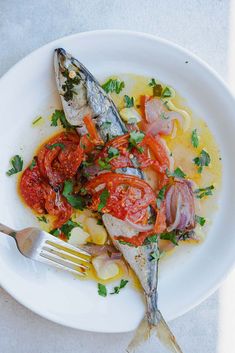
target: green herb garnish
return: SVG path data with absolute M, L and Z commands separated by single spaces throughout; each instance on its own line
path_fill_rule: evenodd
M 98 219 L 97 221 L 97 225 L 103 225 L 102 219 Z
M 161 188 L 159 192 L 157 197 L 156 202 L 158 209 L 160 209 L 162 201 L 164 200 L 166 189 L 167 189 L 167 185 L 165 185 L 165 186 Z
M 156 80 L 153 78 L 151 78 L 150 83 L 149 81 L 148 86 L 153 87 L 157 85 Z
M 115 290 L 109 294 L 112 294 L 110 295 L 115 294 L 119 294 L 120 290 L 124 288 L 127 284 L 129 281 L 127 280 L 123 280 L 123 278 L 120 282 L 119 286 L 115 286 L 113 290 Z
M 106 189 L 104 189 L 101 194 L 100 197 L 100 202 L 98 206 L 98 212 L 101 212 L 102 210 L 105 206 L 109 197 L 109 195 L 110 195 L 108 190 Z
M 132 97 L 127 96 L 129 95 L 124 95 L 124 100 L 125 106 L 126 108 L 130 108 L 134 106 L 134 98 Z
M 196 193 L 196 198 L 199 198 L 200 199 L 206 196 L 208 196 L 212 195 L 212 190 L 213 190 L 216 188 L 212 185 L 204 188 L 199 188 L 194 191 L 195 195 Z
M 63 127 L 63 128 L 68 129 L 74 128 L 67 120 L 66 118 L 63 110 L 54 110 L 56 111 L 52 114 L 51 121 L 51 126 L 58 126 L 58 122 L 60 122 Z
M 109 158 L 113 158 L 111 159 L 115 158 L 119 156 L 119 150 L 117 148 L 111 147 L 108 149 L 108 154 Z
M 71 206 L 77 209 L 82 210 L 84 209 L 85 205 L 85 203 L 83 197 L 79 195 L 76 195 L 76 196 L 72 194 L 73 188 L 73 182 L 70 180 L 66 180 L 64 183 L 63 195 L 67 200 Z
M 167 176 L 169 177 L 173 177 L 183 179 L 187 176 L 186 175 L 178 166 L 174 171 L 175 172 L 171 172 L 168 170 L 166 170 Z
M 52 231 L 48 232 L 54 236 L 58 237 L 60 234 L 61 233 L 59 229 L 53 229 L 55 230 L 50 230 Z
M 98 283 L 98 294 L 101 296 L 106 297 L 107 295 L 107 290 L 106 286 L 100 283 Z
M 109 80 L 105 82 L 102 86 L 106 93 L 109 93 L 116 92 L 118 95 L 125 86 L 125 84 L 124 82 L 117 79 L 109 79 Z
M 29 169 L 32 170 L 36 165 L 36 161 L 35 156 L 32 160 L 30 166 L 29 164 Z
M 81 224 L 73 221 L 72 220 L 68 220 L 60 229 L 61 231 L 67 238 L 68 239 L 70 238 L 72 229 L 76 227 L 78 227 L 82 228 Z
M 43 119 L 40 115 L 39 117 L 34 120 L 33 119 L 32 125 L 36 125 L 39 121 Z
M 174 245 L 178 245 L 177 239 L 176 237 L 176 233 L 174 232 L 170 232 L 168 233 L 161 233 L 160 235 L 160 239 L 164 240 L 168 240 L 172 242 Z
M 7 175 L 10 176 L 19 172 L 22 171 L 23 166 L 23 162 L 22 158 L 18 155 L 15 155 L 11 160 L 10 162 L 12 166 L 13 167 L 6 172 Z
M 146 238 L 144 242 L 145 245 L 147 245 L 151 243 L 156 243 L 158 239 L 158 234 L 153 234 L 155 235 L 152 235 Z
M 162 93 L 162 97 L 165 98 L 173 96 L 172 95 L 170 88 L 166 86 Z
M 74 70 L 69 71 L 70 70 L 66 69 L 65 70 L 62 74 L 66 79 L 66 80 L 62 86 L 62 88 L 64 91 L 63 96 L 66 101 L 72 100 L 73 99 L 73 95 L 77 95 L 77 93 L 74 89 L 74 86 L 79 84 L 80 80 L 80 78 Z M 71 77 L 71 71 L 73 71 L 73 76 L 75 77 Z
M 195 214 L 195 218 L 196 224 L 197 222 L 200 226 L 204 226 L 205 222 L 206 224 L 206 219 L 203 217 L 196 215 Z
M 37 217 L 38 221 L 42 222 L 47 223 L 47 219 L 44 215 L 41 217 Z
M 118 242 L 123 245 L 127 245 L 131 247 L 136 247 L 134 244 L 123 240 L 119 240 L 118 238 Z
M 197 129 L 195 129 L 192 131 L 191 140 L 191 144 L 192 142 L 193 147 L 197 148 L 199 145 L 199 137 L 197 133 Z
M 63 143 L 57 142 L 59 143 L 55 143 L 51 145 L 46 145 L 46 148 L 50 150 L 55 149 L 53 148 L 60 147 L 63 151 L 65 149 L 65 145 Z
M 110 128 L 111 122 L 109 121 L 105 122 L 104 121 L 101 125 L 101 128 L 108 129 L 106 128 Z
M 109 163 L 109 159 L 108 161 L 106 157 L 104 160 L 100 159 L 98 159 L 98 163 L 99 167 L 103 170 L 109 170 L 111 169 L 111 165 Z
M 199 156 L 193 159 L 194 163 L 199 167 L 198 169 L 198 173 L 202 173 L 203 167 L 208 166 L 209 166 L 209 165 L 211 161 L 210 155 L 204 150 L 201 151 Z
M 138 144 L 142 142 L 142 141 L 145 136 L 143 132 L 136 131 L 132 131 L 130 132 L 129 143 L 129 147 L 131 148 L 135 147 L 136 148 L 141 152 L 143 152 L 143 151 L 142 147 L 138 146 Z

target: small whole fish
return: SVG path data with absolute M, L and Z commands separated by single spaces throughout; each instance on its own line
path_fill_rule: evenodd
M 117 109 L 111 98 L 107 95 L 98 82 L 88 70 L 78 60 L 74 58 L 63 49 L 59 48 L 55 50 L 54 63 L 57 87 L 61 98 L 66 118 L 70 124 L 76 127 L 77 132 L 81 135 L 87 134 L 87 130 L 83 120 L 85 116 L 89 115 L 92 119 L 101 138 L 106 142 L 110 137 L 123 135 L 127 132 L 127 128 L 121 119 Z M 146 314 L 144 318 L 137 329 L 133 339 L 126 350 L 132 353 L 140 344 L 148 339 L 152 333 L 155 333 L 161 342 L 171 351 L 177 353 L 183 353 L 181 350 L 158 308 L 158 294 L 157 290 L 158 274 L 159 251 L 157 242 L 137 247 L 132 247 L 118 242 L 115 237 L 125 234 L 126 237 L 131 237 L 139 233 L 125 222 L 114 217 L 108 214 L 103 214 L 103 222 L 112 240 L 114 245 L 123 255 L 125 259 L 134 271 L 139 279 L 145 295 L 146 301 Z M 143 173 L 133 163 L 133 168 L 121 168 L 122 174 L 129 174 L 144 178 Z

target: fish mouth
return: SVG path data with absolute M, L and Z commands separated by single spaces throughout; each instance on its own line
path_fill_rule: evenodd
M 66 52 L 63 48 L 56 48 L 54 52 L 54 60 L 55 68 L 59 69 L 60 71 L 64 71 L 66 68 L 66 62 L 68 58 L 68 54 Z

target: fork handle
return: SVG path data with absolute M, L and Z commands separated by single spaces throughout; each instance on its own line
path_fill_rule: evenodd
M 0 232 L 1 232 L 8 235 L 13 237 L 14 239 L 16 235 L 16 231 L 9 227 L 4 225 L 5 224 L 0 223 Z

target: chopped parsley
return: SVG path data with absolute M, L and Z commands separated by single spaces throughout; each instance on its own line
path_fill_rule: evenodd
M 98 283 L 98 294 L 103 297 L 106 297 L 107 295 L 107 290 L 106 286 L 100 283 Z
M 168 240 L 172 242 L 174 245 L 178 245 L 177 239 L 176 236 L 176 232 L 171 232 L 167 233 L 161 233 L 160 235 L 160 239 L 164 240 Z
M 191 142 L 194 148 L 197 148 L 199 145 L 199 137 L 197 131 L 197 129 L 194 129 L 192 132 L 191 138 Z
M 186 177 L 186 174 L 178 167 L 174 170 L 175 171 L 171 173 L 168 169 L 166 172 L 168 177 L 173 177 L 183 179 Z
M 109 163 L 109 159 L 105 158 L 104 160 L 100 159 L 98 159 L 98 163 L 99 167 L 103 170 L 109 170 L 111 169 L 111 165 Z
M 68 122 L 66 118 L 63 110 L 54 110 L 56 111 L 52 114 L 51 121 L 51 126 L 58 126 L 58 123 L 59 121 L 62 126 L 62 127 L 66 129 L 70 129 L 74 127 Z
M 172 95 L 170 88 L 166 86 L 162 93 L 162 97 L 165 98 L 173 96 Z
M 134 106 L 134 98 L 132 97 L 127 96 L 129 95 L 124 95 L 124 100 L 125 106 L 126 108 L 130 108 Z
M 29 164 L 29 169 L 32 170 L 36 165 L 36 161 L 35 156 L 32 160 L 30 166 Z
M 111 295 L 114 294 L 119 294 L 120 290 L 124 288 L 127 284 L 127 283 L 130 281 L 126 280 L 121 279 L 119 286 L 115 286 L 113 290 L 114 291 L 110 293 Z
M 120 79 L 109 79 L 109 80 L 105 82 L 102 86 L 102 87 L 106 93 L 110 93 L 115 92 L 118 94 L 120 93 L 125 86 L 125 84 L 124 82 L 119 80 Z
M 69 74 L 72 72 L 67 69 L 65 69 L 65 70 L 62 74 L 66 79 L 63 85 L 62 86 L 63 92 L 64 90 L 63 96 L 66 101 L 72 100 L 73 99 L 73 95 L 77 95 L 77 93 L 74 89 L 74 86 L 79 84 L 80 80 L 80 76 L 79 78 L 77 74 L 73 69 L 74 77 L 70 77 L 73 75 Z
M 148 86 L 153 87 L 157 85 L 156 80 L 153 78 L 151 78 L 150 83 L 149 81 Z
M 199 167 L 198 169 L 198 173 L 202 174 L 203 167 L 208 166 L 209 166 L 209 165 L 211 161 L 210 155 L 204 150 L 201 151 L 199 156 L 193 159 L 194 163 Z
M 6 172 L 7 175 L 10 176 L 19 172 L 22 171 L 23 166 L 23 162 L 22 158 L 18 155 L 15 155 L 11 160 L 10 162 L 12 166 L 13 167 Z
M 196 224 L 197 222 L 200 226 L 204 226 L 205 222 L 206 224 L 206 219 L 203 217 L 196 215 L 195 214 L 195 218 Z
M 33 119 L 32 125 L 36 125 L 39 121 L 43 119 L 40 115 L 39 117 L 34 120 Z
M 73 182 L 70 180 L 66 180 L 64 183 L 63 195 L 67 200 L 71 206 L 77 209 L 82 210 L 84 209 L 85 205 L 85 203 L 83 197 L 79 195 L 72 195 L 73 187 Z
M 161 207 L 161 204 L 164 199 L 166 190 L 167 189 L 167 185 L 165 185 L 165 186 L 161 188 L 159 192 L 157 197 L 156 202 L 158 209 Z
M 146 238 L 144 242 L 145 245 L 147 245 L 151 243 L 156 243 L 158 239 L 158 234 L 153 234 L 155 235 L 152 235 Z
M 138 149 L 140 153 L 141 152 L 143 151 L 142 147 L 138 146 L 138 144 L 142 142 L 142 141 L 145 136 L 143 132 L 135 131 L 131 131 L 130 134 L 129 141 L 129 145 L 130 149 L 134 147 Z
M 158 261 L 160 257 L 159 251 L 155 251 L 151 253 L 150 255 L 150 259 L 151 263 L 153 261 Z
M 196 198 L 202 199 L 203 197 L 212 195 L 212 190 L 213 190 L 216 188 L 212 185 L 204 188 L 199 188 L 194 191 L 195 195 L 196 193 Z
M 82 228 L 81 224 L 73 221 L 72 220 L 68 220 L 65 224 L 63 224 L 61 228 L 54 229 L 49 233 L 57 237 L 62 233 L 66 236 L 67 239 L 69 239 L 71 234 L 72 229 L 76 227 L 78 227 Z
M 105 121 L 107 122 L 103 122 L 101 125 L 101 128 L 107 129 L 110 128 L 111 122 L 109 121 Z
M 60 234 L 61 233 L 59 229 L 54 229 L 49 232 L 49 233 L 53 235 L 54 236 L 58 237 Z
M 51 145 L 46 145 L 46 148 L 50 150 L 55 149 L 53 148 L 60 147 L 63 151 L 65 149 L 65 145 L 63 143 L 57 142 L 59 143 L 55 143 Z
M 98 219 L 97 221 L 97 225 L 103 225 L 102 219 Z
M 41 217 L 37 217 L 38 221 L 41 222 L 47 223 L 47 219 L 44 215 Z
M 104 189 L 101 194 L 100 197 L 100 202 L 98 206 L 98 212 L 101 212 L 102 210 L 105 206 L 109 197 L 109 195 L 110 195 L 108 190 L 106 189 Z
M 119 150 L 117 148 L 111 147 L 108 149 L 108 154 L 109 158 L 113 158 L 111 159 L 115 158 L 119 156 Z

